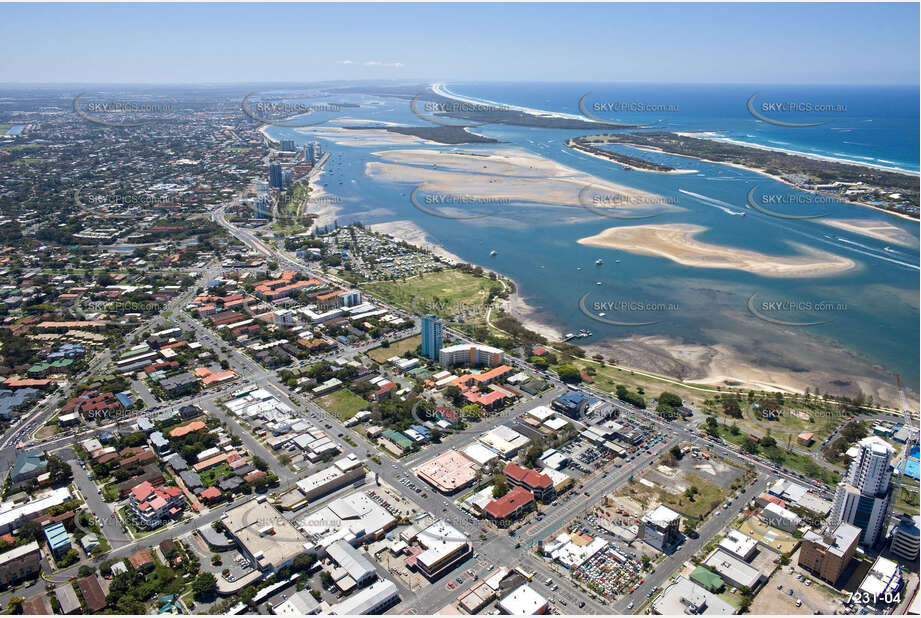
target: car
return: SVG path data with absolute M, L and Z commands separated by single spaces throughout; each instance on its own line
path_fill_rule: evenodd
M 584 601 L 580 601 L 578 606 L 580 607 L 578 608 L 583 608 L 585 606 L 585 602 Z
M 797 599 L 795 604 L 797 608 L 802 606 L 802 601 L 801 599 Z
M 464 584 L 463 583 L 463 579 L 459 577 L 458 577 L 454 579 L 460 585 Z
M 630 602 L 627 607 L 628 610 L 633 609 L 634 605 L 634 603 L 632 602 Z

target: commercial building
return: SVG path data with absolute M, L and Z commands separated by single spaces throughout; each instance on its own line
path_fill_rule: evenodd
M 354 582 L 359 587 L 374 580 L 377 576 L 376 569 L 370 561 L 361 554 L 358 550 L 348 543 L 340 540 L 333 543 L 327 548 L 328 555 Z
M 236 542 L 240 550 L 260 571 L 272 573 L 292 563 L 297 556 L 305 552 L 308 545 L 308 539 L 275 509 L 263 496 L 249 501 L 226 512 L 222 520 L 228 533 Z
M 584 413 L 596 400 L 580 391 L 569 391 L 551 402 L 551 408 L 566 415 L 574 419 L 578 419 L 582 417 Z
M 396 518 L 387 509 L 363 492 L 357 492 L 350 495 L 338 498 L 324 506 L 319 510 L 308 514 L 298 521 L 299 526 L 319 547 L 327 547 L 338 540 L 343 540 L 354 546 L 378 539 L 396 525 Z
M 511 615 L 542 615 L 548 613 L 549 607 L 549 601 L 528 585 L 524 584 L 515 589 L 508 595 L 500 600 L 497 605 L 499 610 L 504 614 Z
M 756 552 L 757 544 L 757 540 L 745 534 L 738 530 L 732 529 L 719 543 L 719 548 L 729 554 L 741 560 L 746 562 L 750 561 Z
M 329 614 L 334 615 L 361 615 L 382 614 L 388 609 L 399 602 L 399 595 L 397 586 L 389 580 L 381 580 L 353 594 L 341 602 L 331 606 Z
M 299 616 L 319 614 L 321 610 L 321 605 L 313 596 L 309 590 L 305 589 L 291 594 L 287 600 L 271 609 L 275 615 L 295 615 Z
M 798 565 L 823 580 L 834 585 L 853 558 L 861 535 L 861 530 L 853 525 L 842 522 L 835 527 L 834 531 L 824 534 L 808 531 L 803 535 L 799 556 Z
M 793 512 L 773 502 L 767 504 L 762 510 L 761 515 L 765 522 L 772 526 L 791 533 L 797 529 L 801 522 L 801 518 Z
M 529 438 L 505 425 L 500 425 L 479 437 L 479 441 L 505 459 L 510 459 L 516 456 L 519 451 L 531 442 Z
M 418 477 L 431 485 L 440 492 L 446 494 L 451 494 L 469 486 L 476 480 L 478 466 L 468 458 L 456 450 L 452 449 L 416 467 L 414 471 Z
M 492 501 L 486 505 L 484 512 L 486 517 L 492 521 L 506 523 L 517 518 L 532 507 L 536 501 L 533 493 L 521 487 L 514 487 L 510 491 L 500 498 Z
M 921 515 L 913 515 L 903 514 L 898 523 L 893 529 L 891 544 L 891 550 L 893 554 L 899 558 L 911 563 L 917 564 L 919 556 L 919 547 L 921 547 Z
M 868 600 L 871 605 L 880 606 L 896 604 L 901 600 L 900 590 L 903 584 L 901 569 L 898 564 L 893 561 L 880 556 L 876 560 L 860 585 L 858 589 L 862 601 Z
M 434 579 L 468 557 L 472 552 L 472 547 L 466 535 L 444 520 L 437 520 L 416 535 L 415 539 L 424 550 L 420 553 L 407 559 L 407 565 L 416 567 L 425 576 L 430 579 Z
M 443 321 L 433 314 L 429 314 L 422 317 L 421 324 L 422 355 L 432 360 L 438 360 L 443 344 Z
M 317 499 L 350 483 L 356 482 L 365 477 L 365 469 L 361 461 L 353 453 L 348 456 L 341 458 L 328 467 L 297 482 L 298 488 L 308 501 Z
M 675 581 L 666 585 L 662 592 L 652 600 L 651 607 L 653 613 L 659 615 L 732 615 L 736 613 L 736 608 L 709 591 L 683 577 L 678 577 Z
M 47 470 L 47 463 L 44 456 L 41 452 L 28 451 L 19 453 L 11 469 L 9 476 L 10 482 L 15 485 L 37 477 L 42 474 Z
M 659 505 L 652 511 L 645 514 L 641 520 L 640 530 L 638 536 L 651 546 L 662 551 L 669 551 L 679 541 L 680 514 L 663 505 Z
M 552 499 L 555 494 L 554 485 L 552 480 L 547 474 L 543 474 L 536 471 L 521 467 L 514 463 L 510 462 L 503 469 L 503 473 L 506 477 L 510 485 L 523 488 L 529 491 L 537 499 L 545 502 Z
M 733 586 L 740 588 L 747 588 L 753 592 L 760 586 L 764 578 L 758 570 L 735 557 L 717 548 L 704 562 L 704 566 L 720 576 L 726 582 Z
M 844 480 L 837 486 L 831 513 L 829 517 L 830 525 L 836 525 L 841 522 L 851 523 L 864 531 L 860 543 L 870 547 L 882 540 L 891 498 L 891 484 L 892 468 L 890 461 L 896 450 L 884 440 L 876 436 L 869 436 L 859 441 L 857 445 L 847 453 L 854 455 Z
M 41 568 L 41 552 L 37 542 L 33 541 L 0 554 L 0 584 L 5 586 L 37 575 Z
M 440 364 L 446 367 L 457 366 L 478 366 L 482 365 L 496 367 L 504 363 L 504 352 L 500 349 L 480 344 L 468 344 L 464 343 L 442 348 L 439 352 L 438 359 Z

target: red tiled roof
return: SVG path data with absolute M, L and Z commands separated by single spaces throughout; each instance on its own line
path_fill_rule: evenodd
M 553 485 L 552 479 L 546 475 L 533 470 L 527 469 L 510 462 L 503 469 L 503 474 L 519 483 L 531 488 L 550 489 Z
M 523 505 L 527 505 L 534 501 L 534 495 L 529 491 L 520 487 L 515 487 L 504 496 L 498 500 L 494 500 L 487 504 L 485 511 L 491 518 L 504 518 L 509 516 Z

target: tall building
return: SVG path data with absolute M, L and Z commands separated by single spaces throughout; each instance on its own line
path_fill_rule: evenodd
M 312 142 L 304 146 L 304 161 L 308 163 L 315 163 L 322 157 L 322 151 L 318 142 Z
M 421 327 L 422 345 L 422 354 L 427 358 L 438 361 L 443 342 L 443 321 L 433 314 L 429 314 L 422 317 Z
M 293 139 L 281 139 L 279 145 L 279 150 L 287 152 L 292 152 L 296 150 L 295 143 Z
M 895 449 L 882 439 L 876 436 L 871 436 L 863 439 L 847 453 L 854 456 L 844 479 L 837 487 L 831 513 L 829 517 L 829 524 L 832 528 L 842 522 L 850 523 L 862 530 L 861 545 L 872 547 L 883 538 L 891 495 L 891 485 L 892 469 L 890 461 Z
M 894 555 L 910 563 L 917 563 L 921 546 L 921 515 L 916 515 L 902 514 L 898 523 L 893 529 L 890 549 Z
M 283 187 L 283 177 L 281 165 L 277 162 L 269 162 L 269 184 L 271 188 L 282 189 Z
M 253 200 L 253 219 L 266 219 L 270 218 L 272 208 L 270 195 L 266 194 L 258 194 Z
M 860 529 L 847 523 L 839 523 L 833 532 L 820 534 L 810 531 L 806 532 L 802 540 L 798 564 L 816 576 L 834 585 L 854 557 L 859 539 L 862 533 Z

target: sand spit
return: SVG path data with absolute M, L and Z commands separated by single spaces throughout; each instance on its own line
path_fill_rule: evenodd
M 819 277 L 840 273 L 856 268 L 856 262 L 834 254 L 818 250 L 796 243 L 789 243 L 801 253 L 797 256 L 775 256 L 748 250 L 711 244 L 698 241 L 694 237 L 708 229 L 702 226 L 687 224 L 651 224 L 645 225 L 609 228 L 597 235 L 579 239 L 580 244 L 604 248 L 617 249 L 637 254 L 664 257 L 682 265 L 705 268 L 721 268 L 739 270 L 770 277 Z

